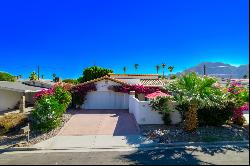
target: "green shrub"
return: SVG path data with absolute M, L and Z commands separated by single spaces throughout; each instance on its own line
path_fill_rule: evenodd
M 7 81 L 14 82 L 16 79 L 16 77 L 8 73 L 4 72 L 0 72 L 0 81 Z
M 232 101 L 225 101 L 220 105 L 222 106 L 214 106 L 216 105 L 210 106 L 206 106 L 202 108 L 198 109 L 198 113 L 199 125 L 202 126 L 206 125 L 215 126 L 220 126 L 226 123 L 231 118 L 233 114 L 233 110 L 235 109 L 236 105 L 236 103 Z
M 6 115 L 0 118 L 0 135 L 10 132 L 14 130 L 19 129 L 24 125 L 26 124 L 28 120 L 27 115 L 26 115 L 22 113 L 12 113 L 7 115 Z
M 169 102 L 171 100 L 170 97 L 158 97 L 150 101 L 150 105 L 153 109 L 154 111 L 158 111 L 163 115 L 162 117 L 163 122 L 164 120 L 164 124 L 169 125 L 171 124 L 170 113 Z
M 57 127 L 61 122 L 61 118 L 64 112 L 65 107 L 57 100 L 55 96 L 51 95 L 53 96 L 47 96 L 43 97 L 35 103 L 35 109 L 31 111 L 31 118 L 32 128 L 33 128 L 40 131 L 49 131 Z
M 78 84 L 79 83 L 77 79 L 67 79 L 63 80 L 63 82 L 68 83 L 74 84 Z
M 53 97 L 54 96 L 57 101 L 58 99 L 59 104 L 63 105 L 64 109 L 65 112 L 72 100 L 71 93 L 66 90 L 65 91 L 62 87 L 58 86 L 59 87 L 55 87 L 54 89 L 54 93 Z

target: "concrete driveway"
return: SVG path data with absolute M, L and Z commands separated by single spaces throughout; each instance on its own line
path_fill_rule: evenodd
M 115 148 L 132 149 L 136 147 L 145 146 L 152 146 L 155 142 L 148 140 L 140 134 L 139 129 L 137 125 L 133 115 L 129 114 L 128 110 L 82 110 L 73 115 L 72 117 L 65 125 L 61 130 L 58 135 L 45 141 L 39 143 L 33 146 L 35 148 L 51 150 L 74 149 L 78 150 L 81 149 L 100 149 L 106 148 L 110 149 Z
M 59 136 L 75 136 L 96 135 L 111 135 L 115 136 L 132 135 L 139 134 L 139 129 L 136 123 L 134 116 L 127 111 L 129 110 L 82 110 L 77 113 L 72 116 L 72 117 L 65 125 L 61 130 L 59 134 Z

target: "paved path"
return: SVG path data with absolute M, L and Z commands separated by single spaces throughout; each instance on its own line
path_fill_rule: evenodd
M 94 164 L 99 165 L 127 165 L 131 164 L 136 165 L 196 165 L 210 164 L 221 165 L 249 165 L 249 151 L 247 148 L 237 147 L 229 149 L 225 148 L 217 147 L 219 148 L 205 148 L 200 151 L 192 151 L 185 149 L 176 149 L 158 150 L 156 149 L 152 150 L 124 151 L 85 152 L 65 153 L 59 153 L 55 152 L 51 153 L 32 153 L 4 154 L 0 154 L 0 165 L 4 164 L 7 165 L 32 165 L 40 164 L 43 165 L 49 164 L 60 165 L 66 164 L 71 165 L 90 165 Z

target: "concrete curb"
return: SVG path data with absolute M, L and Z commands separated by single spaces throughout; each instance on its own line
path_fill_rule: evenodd
M 135 146 L 127 147 L 123 146 L 109 147 L 101 147 L 91 148 L 87 147 L 79 148 L 56 149 L 46 149 L 40 148 L 22 147 L 18 147 L 2 149 L 1 148 L 0 153 L 11 152 L 44 152 L 42 151 L 51 152 L 64 152 L 71 151 L 75 152 L 88 151 L 108 151 L 113 150 L 111 151 L 131 150 L 144 150 L 163 149 L 173 149 L 190 148 L 194 149 L 202 147 L 214 147 L 233 146 L 242 146 L 249 147 L 249 141 L 222 141 L 218 142 L 183 142 L 168 144 L 156 144 L 140 146 Z

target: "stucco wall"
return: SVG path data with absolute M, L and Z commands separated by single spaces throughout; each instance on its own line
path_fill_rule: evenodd
M 7 90 L 0 89 L 0 111 L 9 110 L 9 109 L 13 109 L 20 100 L 22 95 L 22 93 L 18 92 L 11 91 Z
M 109 86 L 114 85 L 121 85 L 117 83 L 109 80 L 103 80 L 96 83 L 96 85 L 97 91 L 90 92 L 86 95 L 86 99 L 84 103 L 81 107 L 84 109 L 128 109 L 129 106 L 128 101 L 128 94 L 122 93 L 114 92 L 108 89 Z
M 129 98 L 129 112 L 134 114 L 136 120 L 138 124 L 164 124 L 163 119 L 162 121 L 162 116 L 159 112 L 155 111 L 153 111 L 151 107 L 149 105 L 149 101 L 140 101 L 137 99 L 132 95 L 130 95 Z M 171 111 L 170 116 L 172 124 L 177 124 L 181 122 L 181 117 L 180 113 L 176 110 L 174 108 L 174 102 L 171 106 L 172 113 Z

